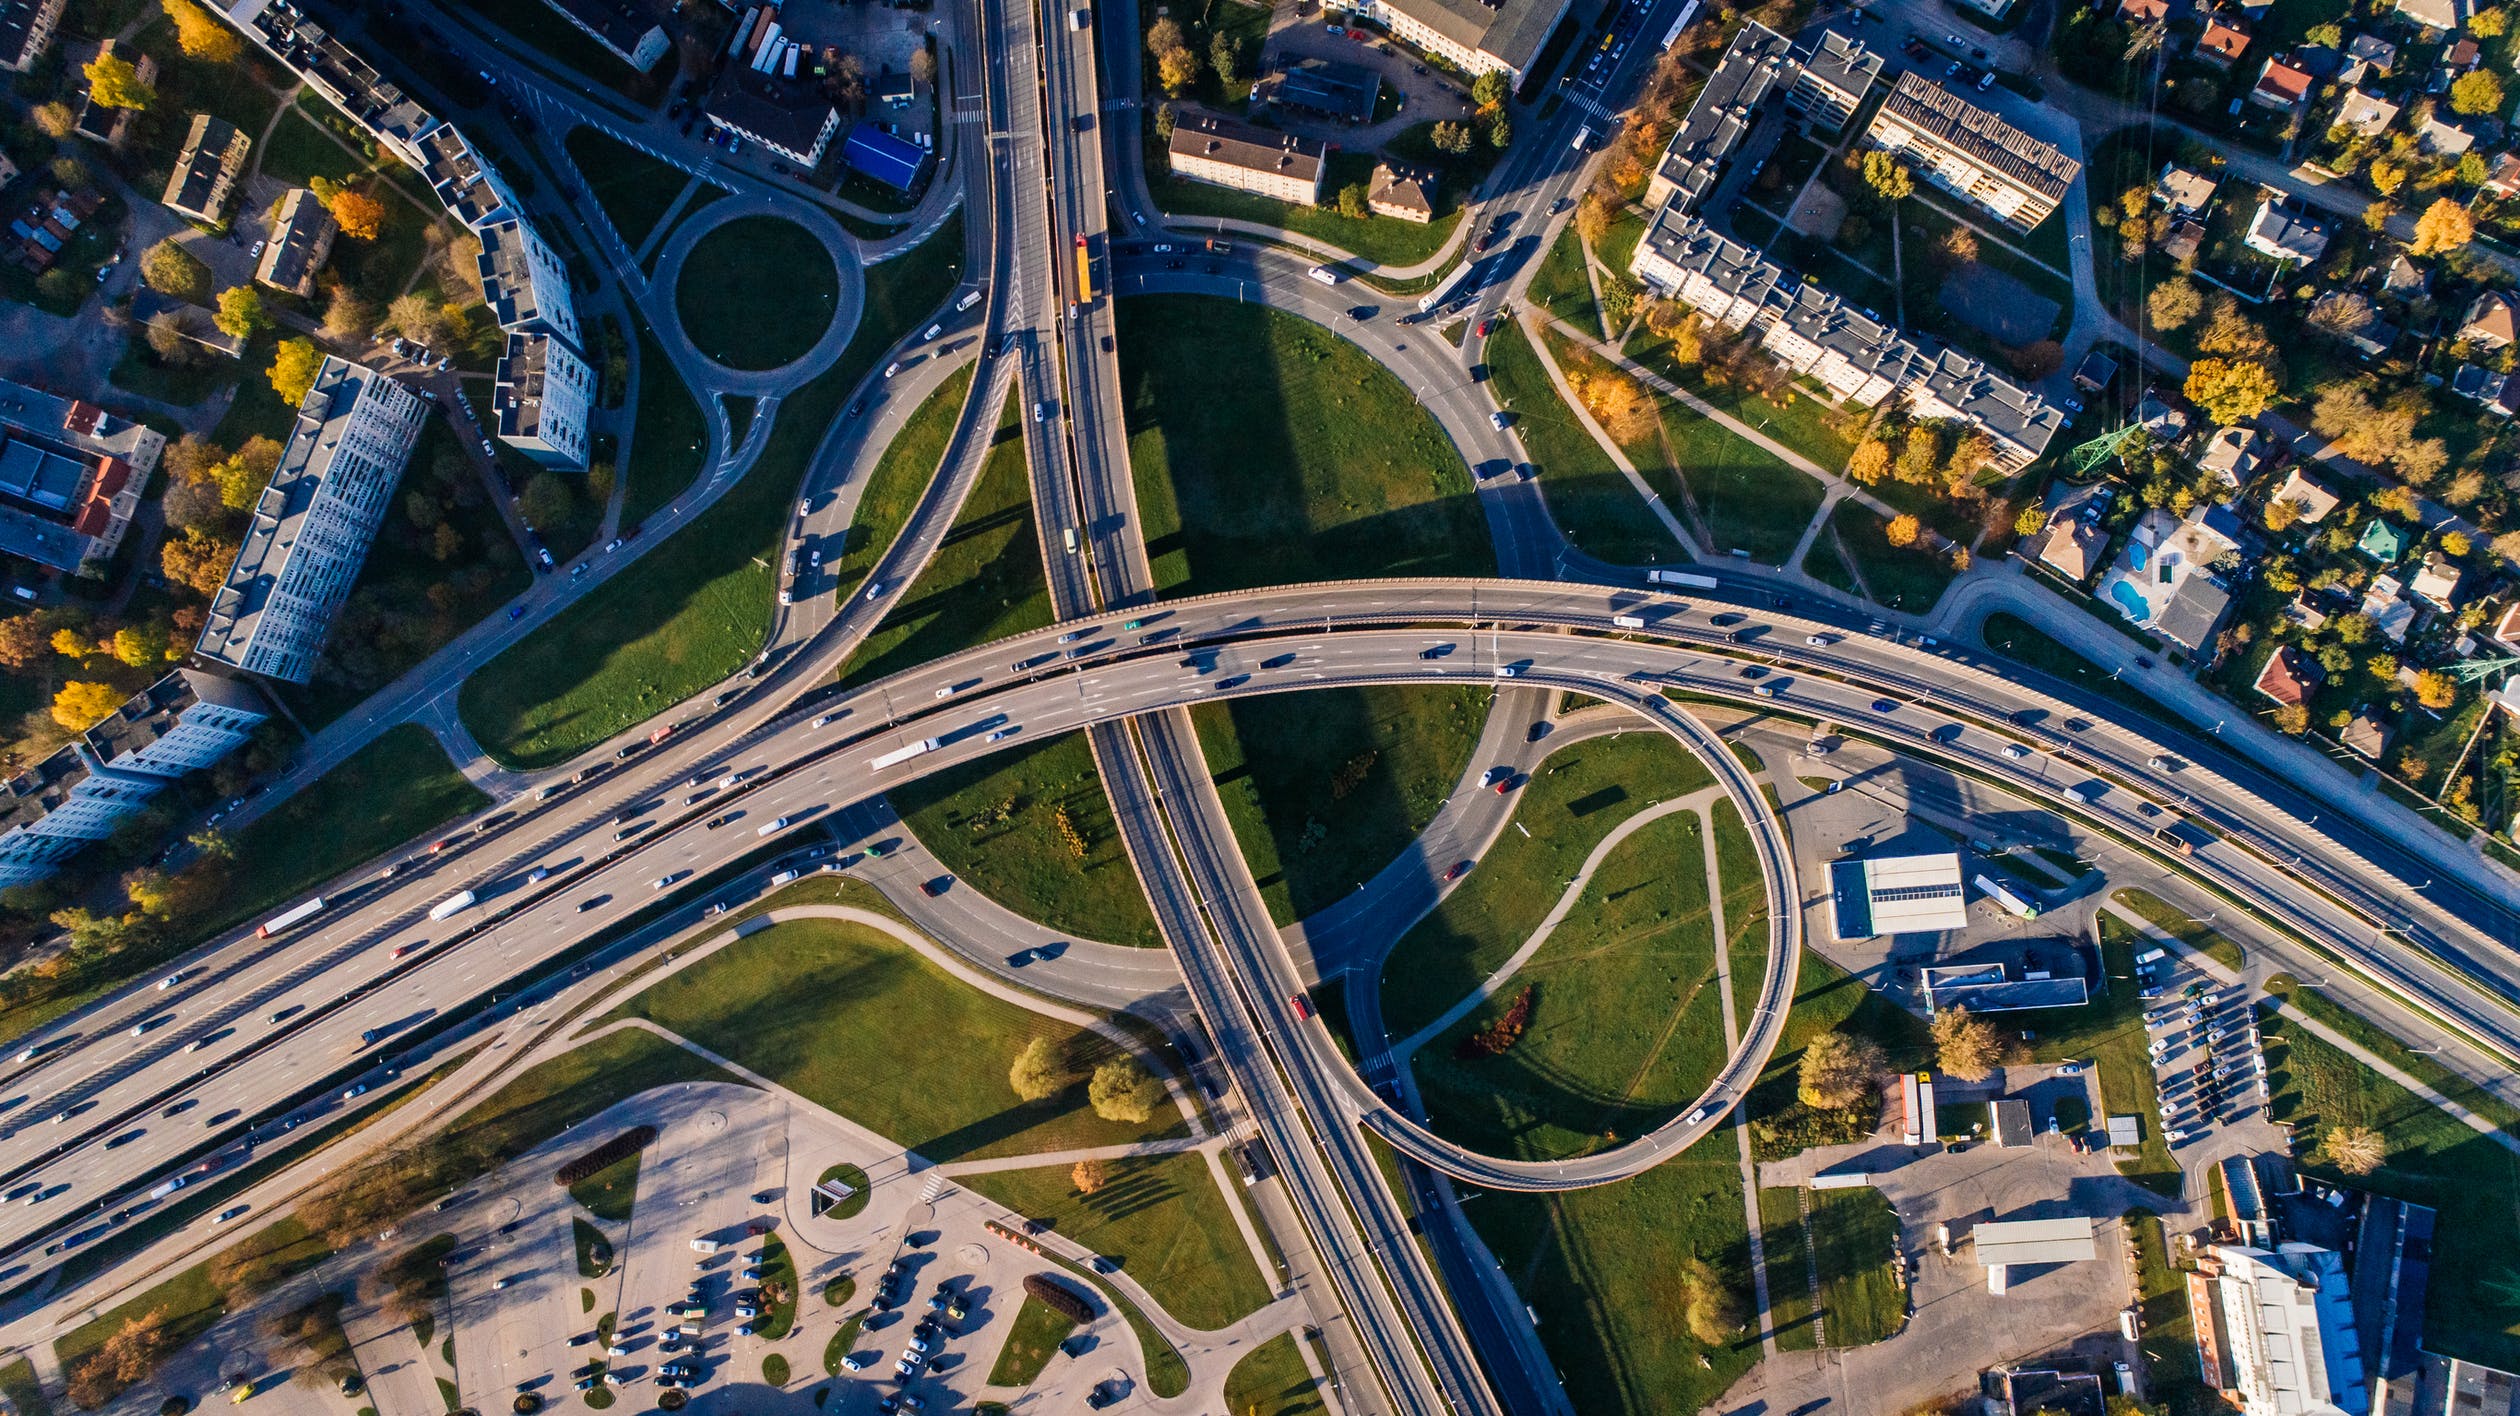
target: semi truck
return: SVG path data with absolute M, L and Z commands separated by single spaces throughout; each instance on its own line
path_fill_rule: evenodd
M 429 910 L 429 919 L 443 921 L 472 906 L 476 901 L 475 893 L 470 890 L 465 890 L 440 902 Z
M 869 761 L 869 769 L 879 771 L 934 750 L 941 744 L 939 739 L 927 738 L 905 747 L 899 748 L 879 755 Z
M 1681 586 L 1694 589 L 1713 590 L 1720 588 L 1719 582 L 1712 577 L 1694 573 L 1662 569 L 1649 570 L 1647 578 L 1650 583 Z
M 326 901 L 320 897 L 315 897 L 265 921 L 257 930 L 257 937 L 266 939 L 316 916 L 326 908 Z
M 1418 310 L 1422 313 L 1431 312 L 1448 303 L 1466 290 L 1480 264 L 1472 261 L 1463 265 L 1419 301 Z
M 1974 878 L 1974 883 L 1980 891 L 2014 915 L 2025 920 L 2036 919 L 2042 912 L 2041 906 L 2027 899 L 2007 884 L 1986 873 L 1979 873 Z

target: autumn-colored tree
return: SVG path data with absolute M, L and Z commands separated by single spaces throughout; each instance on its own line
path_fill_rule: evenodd
M 1871 1092 L 1876 1078 L 1886 1066 L 1886 1057 L 1877 1042 L 1833 1030 L 1813 1038 L 1806 1047 L 1798 1069 L 1798 1097 L 1804 1105 L 1821 1109 L 1842 1109 L 1859 1103 Z
M 2452 83 L 2450 90 L 2451 107 L 2458 114 L 2472 116 L 2489 114 L 2499 111 L 2504 95 L 2501 81 L 2490 69 L 2480 67 L 2462 75 Z
M 47 616 L 41 613 L 22 613 L 0 619 L 0 667 L 22 672 L 36 667 L 49 656 L 51 631 Z
M 1865 152 L 1862 162 L 1862 177 L 1867 187 L 1885 200 L 1896 201 L 1911 196 L 1914 191 L 1913 177 L 1903 163 L 1887 151 L 1875 149 Z
M 1878 437 L 1861 443 L 1851 456 L 1846 468 L 1847 477 L 1863 485 L 1877 484 L 1889 469 L 1891 455 L 1889 445 Z
M 1955 225 L 1935 245 L 1935 251 L 1945 264 L 1955 267 L 1976 261 L 1980 254 L 1980 244 L 1974 231 L 1970 227 Z
M 1580 400 L 1613 440 L 1625 445 L 1652 434 L 1659 418 L 1652 396 L 1634 379 L 1616 370 L 1604 369 L 1581 376 L 1575 386 Z
M 213 322 L 221 332 L 239 340 L 248 340 L 270 325 L 270 319 L 260 293 L 249 286 L 236 286 L 220 292 Z
M 110 716 L 123 701 L 124 695 L 107 684 L 71 680 L 55 695 L 50 712 L 56 722 L 74 732 L 83 732 Z
M 270 437 L 257 435 L 213 468 L 211 476 L 218 486 L 223 504 L 233 510 L 242 510 L 253 506 L 278 466 L 282 446 Z
M 2337 1125 L 2329 1128 L 2319 1143 L 2318 1152 L 2321 1159 L 2338 1170 L 2353 1176 L 2367 1175 L 2380 1168 L 2386 1158 L 2386 1142 L 2379 1132 L 2367 1126 Z
M 2370 505 L 2378 510 L 2403 519 L 2414 520 L 2419 514 L 2419 505 L 2412 491 L 2404 486 L 2392 484 L 2375 490 L 2369 498 Z
M 207 266 L 185 249 L 179 237 L 169 237 L 152 244 L 141 256 L 141 277 L 151 289 L 176 299 L 200 304 L 208 298 L 211 279 Z
M 2300 705 L 2281 705 L 2272 713 L 2272 721 L 2279 730 L 2289 735 L 2300 736 L 2308 729 L 2309 720 L 2306 708 Z
M 2479 39 L 2499 37 L 2507 31 L 2507 13 L 2500 7 L 2490 7 L 2478 10 L 2469 16 L 2466 28 L 2469 33 Z
M 215 18 L 202 6 L 191 0 L 161 0 L 163 10 L 173 26 L 182 52 L 189 58 L 212 64 L 232 64 L 241 54 L 241 44 L 235 31 Z
M 1107 1161 L 1096 1158 L 1078 1160 L 1071 1169 L 1071 1184 L 1079 1194 L 1089 1196 L 1101 1190 L 1109 1183 L 1111 1176 L 1111 1166 Z
M 1163 1095 L 1163 1087 L 1133 1056 L 1122 1056 L 1103 1063 L 1093 1073 L 1088 1090 L 1089 1103 L 1098 1116 L 1110 1121 L 1141 1124 L 1151 1119 L 1156 1105 Z
M 1178 22 L 1168 17 L 1158 18 L 1146 31 L 1145 41 L 1149 54 L 1159 56 L 1168 51 L 1187 47 L 1185 35 Z
M 2280 498 L 2267 503 L 2262 514 L 2262 521 L 2268 531 L 2280 534 L 2296 524 L 2305 508 L 2298 498 Z
M 2262 364 L 2244 360 L 2207 359 L 2192 362 L 2184 388 L 2185 395 L 2216 423 L 2230 425 L 2254 417 L 2272 402 L 2278 389 L 2272 375 Z
M 2438 711 L 2450 708 L 2456 697 L 2456 682 L 2449 674 L 2436 670 L 2426 670 L 2416 674 L 2415 689 L 2417 701 L 2426 708 Z
M 2454 559 L 2462 559 L 2468 556 L 2473 548 L 2473 540 L 2467 533 L 2454 529 L 2443 531 L 2439 541 L 2439 549 L 2444 556 Z
M 1597 191 L 1588 191 L 1578 204 L 1573 219 L 1573 224 L 1580 238 L 1588 244 L 1597 244 L 1605 238 L 1612 224 L 1616 213 L 1610 202 Z
M 1886 540 L 1894 547 L 1907 547 L 1916 543 L 1921 531 L 1921 524 L 1916 516 L 1903 513 L 1889 520 L 1884 531 Z
M 1184 96 L 1196 83 L 1200 68 L 1198 56 L 1186 47 L 1167 50 L 1157 56 L 1158 77 L 1167 94 L 1176 97 Z
M 83 71 L 90 84 L 90 96 L 93 102 L 104 107 L 135 110 L 145 110 L 154 105 L 158 96 L 154 88 L 141 80 L 135 66 L 121 55 L 108 51 L 86 64 Z
M 328 203 L 328 209 L 343 235 L 357 240 L 372 241 L 380 235 L 387 211 L 380 201 L 359 191 L 344 189 L 333 194 Z
M 64 101 L 52 100 L 37 105 L 30 115 L 37 129 L 45 136 L 58 141 L 68 140 L 75 131 L 77 118 L 75 111 Z
M 100 1408 L 132 1386 L 147 1378 L 173 1348 L 166 1309 L 158 1309 L 128 1320 L 70 1373 L 68 1394 L 74 1403 L 89 1411 Z
M 2003 1046 L 2001 1037 L 1992 1024 L 1959 1006 L 1937 1011 L 1928 1030 L 1936 1048 L 1939 1069 L 1965 1081 L 1976 1082 L 1989 1077 L 2000 1062 Z
M 1046 1038 L 1036 1037 L 1027 1043 L 1012 1062 L 1009 1075 L 1010 1085 L 1020 1099 L 1030 1102 L 1042 1100 L 1054 1095 L 1066 1084 L 1066 1071 L 1055 1048 Z
M 2014 528 L 2016 536 L 2027 537 L 2037 534 L 2045 529 L 2047 524 L 2047 514 L 2042 506 L 2034 503 L 2022 507 L 2015 519 Z
M 321 368 L 322 356 L 310 341 L 301 337 L 279 341 L 269 373 L 269 383 L 282 400 L 293 407 L 303 402 Z
M 84 660 L 94 651 L 95 645 L 88 637 L 75 627 L 64 625 L 53 630 L 50 640 L 51 647 L 57 655 L 75 660 Z
M 2474 222 L 2467 209 L 2457 202 L 2445 197 L 2437 200 L 2418 217 L 2415 228 L 2415 238 L 2410 248 L 2411 255 L 2424 256 L 2459 248 L 2469 244 L 2474 235 Z M 2465 77 L 2491 79 L 2491 75 L 2480 69 Z
M 2384 197 L 2394 194 L 2404 183 L 2408 174 L 2406 167 L 2402 164 L 2385 159 L 2378 159 L 2373 161 L 2367 171 L 2367 176 L 2374 189 Z

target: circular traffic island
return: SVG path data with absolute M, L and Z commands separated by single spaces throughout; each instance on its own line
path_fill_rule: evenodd
M 727 369 L 755 372 L 784 368 L 812 352 L 831 326 L 839 308 L 840 278 L 832 256 L 822 241 L 799 224 L 778 216 L 752 215 L 726 222 L 701 237 L 683 259 L 676 285 L 676 312 L 686 337 L 700 354 Z

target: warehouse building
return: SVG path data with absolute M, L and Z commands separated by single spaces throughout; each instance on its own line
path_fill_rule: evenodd
M 1830 866 L 1832 927 L 1836 939 L 1847 941 L 1892 935 L 1958 930 L 1967 924 L 1965 886 L 1957 853 L 1836 861 Z
M 2190 1289 L 2192 1307 L 2201 1299 L 2211 1310 L 2192 1313 L 2200 1334 L 2212 1328 L 2218 1368 L 2207 1377 L 2248 1416 L 2366 1416 L 2371 1396 L 2343 1255 L 2315 1245 L 2286 1241 L 2272 1250 L 2246 1245 L 2217 1245 L 2206 1250 Z

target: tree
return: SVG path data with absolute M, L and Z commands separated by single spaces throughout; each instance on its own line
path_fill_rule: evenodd
M 241 45 L 234 30 L 218 20 L 193 0 L 162 0 L 162 8 L 174 27 L 181 50 L 189 58 L 213 64 L 232 64 L 241 54 Z
M 2450 89 L 2451 106 L 2456 113 L 2470 116 L 2490 114 L 2498 111 L 2502 104 L 2504 95 L 2501 81 L 2489 68 L 2477 68 L 2463 75 L 2453 82 Z
M 2322 23 L 2310 27 L 2305 33 L 2305 41 L 2311 45 L 2333 49 L 2342 47 L 2343 39 L 2341 27 L 2334 23 Z
M 1340 189 L 1337 195 L 1337 209 L 1341 216 L 1351 219 L 1363 219 L 1370 214 L 1368 185 L 1363 182 L 1348 184 Z
M 535 474 L 525 485 L 520 494 L 520 508 L 527 522 L 535 527 L 549 527 L 564 521 L 576 507 L 577 497 L 566 480 L 553 473 L 546 471 Z
M 49 641 L 55 653 L 63 657 L 82 661 L 88 657 L 94 647 L 90 640 L 75 627 L 64 625 L 53 630 Z
M 1462 155 L 1470 152 L 1473 134 L 1465 123 L 1441 121 L 1435 124 L 1430 134 L 1431 143 L 1439 150 L 1452 155 Z
M 1221 81 L 1232 81 L 1241 77 L 1241 57 L 1239 44 L 1233 35 L 1221 30 L 1212 35 L 1208 55 L 1209 63 Z
M 915 83 L 931 87 L 936 83 L 938 70 L 936 57 L 932 51 L 923 46 L 912 54 L 909 64 L 909 72 Z
M 83 732 L 110 716 L 124 700 L 124 695 L 107 684 L 72 680 L 65 684 L 53 700 L 50 713 L 56 722 L 74 732 Z
M 1704 1259 L 1692 1255 L 1682 1263 L 1680 1278 L 1684 1299 L 1683 1320 L 1692 1338 L 1706 1347 L 1728 1343 L 1739 1334 L 1746 1321 L 1746 1312 L 1738 1297 Z
M 1151 1119 L 1157 1102 L 1163 1094 L 1163 1087 L 1133 1056 L 1123 1056 L 1105 1062 L 1096 1068 L 1089 1083 L 1088 1100 L 1096 1114 L 1106 1120 L 1141 1125 Z
M 1805 1106 L 1832 1110 L 1855 1106 L 1869 1094 L 1886 1061 L 1882 1049 L 1874 1042 L 1834 1030 L 1815 1037 L 1806 1047 L 1798 1069 L 1798 1097 Z
M 30 115 L 37 129 L 47 137 L 60 141 L 68 139 L 76 129 L 76 112 L 65 102 L 53 100 L 37 105 Z
M 1482 112 L 1499 110 L 1510 93 L 1508 81 L 1503 71 L 1490 70 L 1479 75 L 1472 83 L 1471 96 L 1473 102 Z
M 2367 171 L 2367 177 L 2376 192 L 2385 197 L 2392 195 L 2402 186 L 2409 174 L 2403 164 L 2384 159 L 2374 159 Z
M 325 310 L 321 332 L 327 340 L 364 342 L 377 324 L 377 315 L 373 304 L 362 298 L 345 283 L 333 287 Z
M 1170 18 L 1160 18 L 1148 30 L 1145 40 L 1149 53 L 1158 57 L 1171 50 L 1186 48 L 1186 38 L 1179 24 Z
M 2307 318 L 2312 325 L 2332 335 L 2345 336 L 2360 330 L 2372 320 L 2373 310 L 2370 300 L 2357 292 L 2339 292 L 2331 297 L 2318 301 L 2311 310 Z
M 450 342 L 451 333 L 442 306 L 425 294 L 415 292 L 396 297 L 387 308 L 386 323 L 406 338 L 426 346 L 442 346 Z
M 1861 485 L 1872 485 L 1879 482 L 1888 469 L 1890 461 L 1890 449 L 1886 442 L 1878 438 L 1872 438 L 1859 445 L 1849 459 L 1846 470 L 1848 477 Z
M 2454 529 L 2443 532 L 2439 541 L 2439 549 L 2444 556 L 2454 559 L 2463 559 L 2470 555 L 2473 549 L 2473 541 L 2469 534 Z
M 1167 102 L 1156 106 L 1154 120 L 1154 132 L 1158 142 L 1169 143 L 1171 137 L 1177 122 L 1177 111 L 1175 105 Z
M 2431 255 L 2463 247 L 2474 238 L 2474 220 L 2465 208 L 2451 199 L 2445 197 L 2437 200 L 2418 217 L 2410 253 L 2417 256 Z M 2465 77 L 2491 79 L 2491 75 L 2479 69 Z
M 1199 61 L 1197 56 L 1185 46 L 1165 51 L 1158 56 L 1158 74 L 1162 85 L 1168 94 L 1177 97 L 1184 95 L 1195 85 L 1199 74 Z
M 109 642 L 111 655 L 120 663 L 136 669 L 152 667 L 180 654 L 170 654 L 171 633 L 167 624 L 154 622 L 118 629 Z
M 90 1411 L 101 1407 L 132 1386 L 148 1377 L 171 1349 L 167 1310 L 157 1309 L 130 1319 L 71 1372 L 68 1394 L 74 1403 Z
M 1111 1168 L 1108 1162 L 1100 1159 L 1088 1158 L 1076 1162 L 1071 1171 L 1071 1183 L 1079 1194 L 1089 1196 L 1104 1188 L 1110 1181 Z
M 14 614 L 0 620 L 0 667 L 22 672 L 34 668 L 43 662 L 50 652 L 50 618 L 42 613 Z
M 48 165 L 48 170 L 54 181 L 63 188 L 73 190 L 87 187 L 92 180 L 92 174 L 86 165 L 70 154 L 62 153 L 53 157 Z
M 1935 253 L 1949 266 L 1956 267 L 1976 261 L 1980 254 L 1980 244 L 1974 231 L 1970 227 L 1954 225 L 1934 247 Z
M 1940 432 L 1932 425 L 1927 423 L 1915 423 L 1908 428 L 1894 472 L 1898 481 L 1914 485 L 1925 485 L 1934 481 L 1942 459 Z
M 154 105 L 158 96 L 153 87 L 141 80 L 135 66 L 119 54 L 106 52 L 88 63 L 83 70 L 91 85 L 91 98 L 95 103 L 106 107 L 144 111 Z
M 2385 1162 L 2387 1150 L 2385 1140 L 2379 1132 L 2367 1126 L 2337 1125 L 2329 1128 L 2320 1142 L 2319 1153 L 2326 1163 L 2349 1175 L 2360 1176 L 2371 1174 Z
M 2270 532 L 2280 534 L 2296 524 L 2304 509 L 2303 503 L 2297 498 L 2282 498 L 2268 502 L 2262 514 L 2263 525 Z
M 1588 244 L 1597 244 L 1606 236 L 1615 217 L 1615 212 L 1610 203 L 1597 192 L 1588 191 L 1579 203 L 1572 220 L 1579 237 Z
M 1965 1081 L 1981 1081 L 1991 1074 L 2001 1060 L 2002 1040 L 1993 1025 L 1958 1006 L 1939 1011 L 1933 1017 L 1929 1031 L 1937 1051 L 1939 1069 Z
M 2272 721 L 2278 730 L 2292 736 L 2299 736 L 2306 732 L 2309 721 L 2306 708 L 2300 705 L 2281 705 L 2273 712 Z
M 1888 152 L 1876 149 L 1865 153 L 1862 165 L 1863 180 L 1874 193 L 1886 200 L 1894 202 L 1912 196 L 1914 189 L 1913 179 L 1907 168 Z
M 2415 689 L 2417 700 L 2423 707 L 2437 711 L 2448 709 L 2455 702 L 2456 682 L 2449 674 L 2436 670 L 2426 670 L 2416 674 Z
M 387 211 L 380 201 L 361 192 L 350 190 L 342 190 L 335 193 L 328 202 L 328 209 L 343 235 L 357 240 L 372 241 L 379 236 Z
M 185 249 L 179 237 L 167 237 L 150 246 L 141 256 L 141 275 L 150 288 L 169 297 L 198 304 L 208 300 L 211 278 L 207 266 Z
M 2499 37 L 2507 30 L 2507 15 L 2503 9 L 2496 7 L 2478 10 L 2468 18 L 2467 31 L 2479 39 Z
M 220 293 L 213 322 L 221 332 L 239 340 L 249 340 L 271 323 L 260 293 L 250 286 L 234 286 Z
M 322 364 L 322 357 L 311 342 L 302 337 L 279 341 L 269 373 L 270 384 L 283 401 L 292 407 L 304 401 Z
M 2015 518 L 2014 530 L 2017 537 L 2027 537 L 2038 534 L 2046 528 L 2047 516 L 2043 508 L 2035 503 L 2024 505 Z
M 183 314 L 177 309 L 160 310 L 150 317 L 144 329 L 145 340 L 152 353 L 161 363 L 181 365 L 190 362 L 190 356 L 194 349 L 185 330 Z
M 1921 524 L 1916 516 L 1903 513 L 1891 519 L 1885 527 L 1885 539 L 1894 547 L 1907 547 L 1916 543 L 1921 531 Z
M 1066 1071 L 1056 1050 L 1047 1038 L 1035 1037 L 1019 1052 L 1010 1069 L 1009 1082 L 1018 1097 L 1027 1102 L 1043 1100 L 1056 1094 L 1066 1083 Z
M 2264 365 L 2248 361 L 2230 361 L 2209 358 L 2194 361 L 2184 386 L 2185 395 L 2218 424 L 2234 424 L 2258 415 L 2273 401 L 2277 390 L 2274 378 Z

